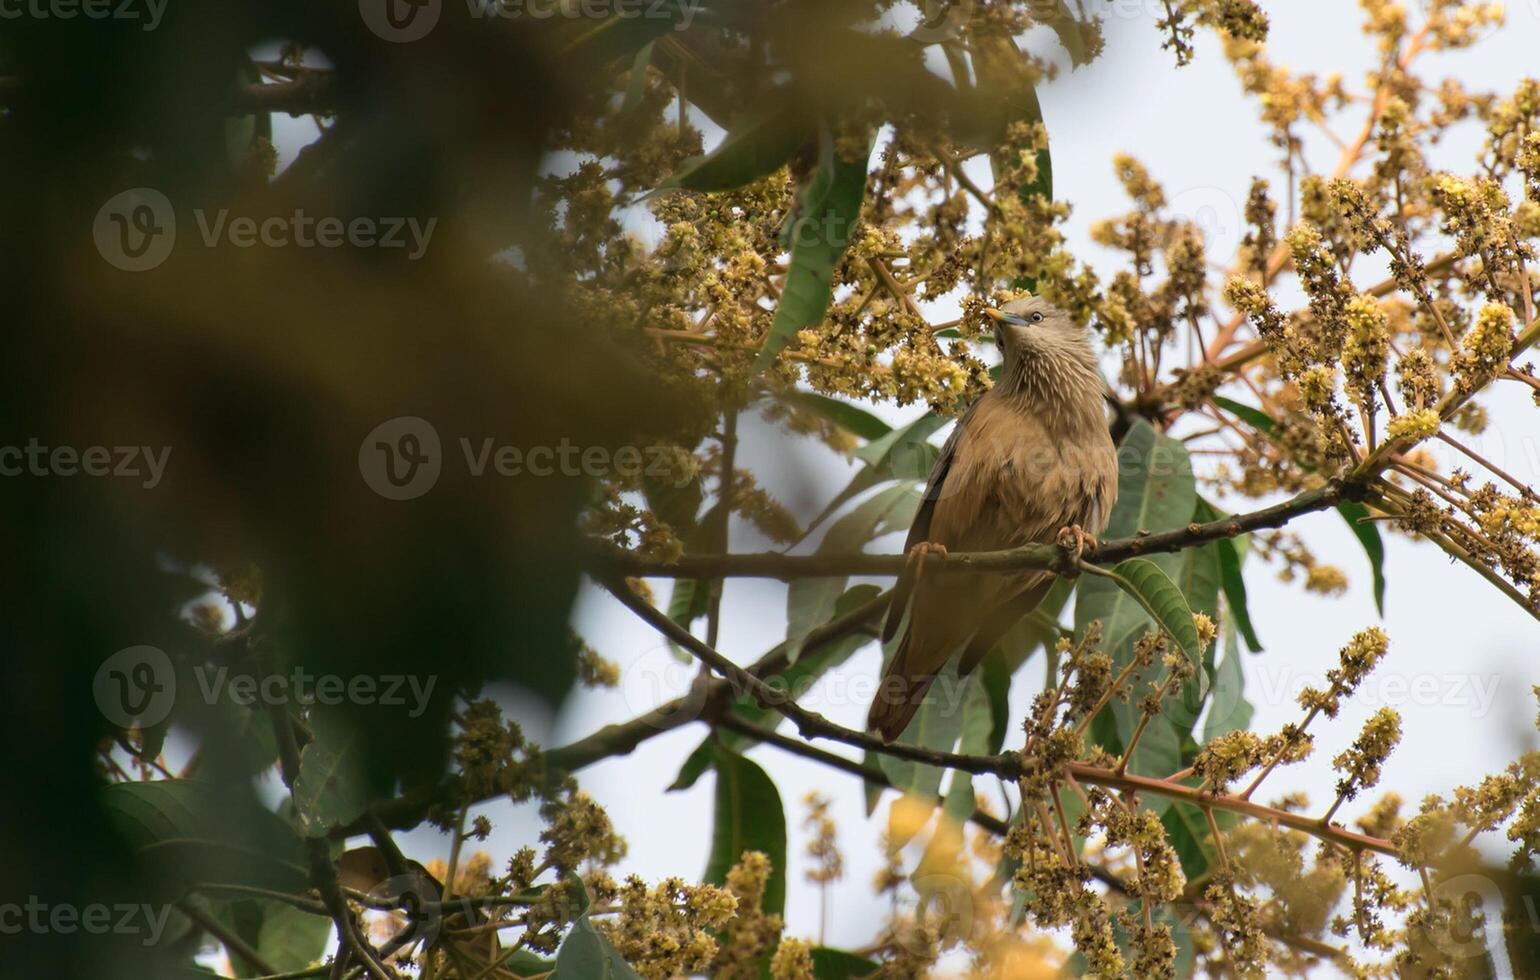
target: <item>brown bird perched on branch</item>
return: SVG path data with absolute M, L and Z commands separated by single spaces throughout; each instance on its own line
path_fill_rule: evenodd
M 882 633 L 885 642 L 907 625 L 869 711 L 868 726 L 890 743 L 904 730 L 939 672 L 961 650 L 958 675 L 970 673 L 1001 635 L 1040 603 L 1052 584 L 1053 573 L 1034 569 L 1005 574 L 924 572 L 924 554 L 999 550 L 1031 543 L 1052 543 L 1069 534 L 1080 546 L 1105 529 L 1117 495 L 1117 460 L 1102 398 L 1105 387 L 1086 331 L 1046 300 L 1030 296 L 984 312 L 992 319 L 1004 363 L 997 384 L 967 409 L 937 458 L 905 545 L 912 559 L 898 580 Z

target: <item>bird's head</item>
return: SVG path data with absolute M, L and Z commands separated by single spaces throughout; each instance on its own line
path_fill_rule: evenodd
M 1037 389 L 1045 384 L 1057 385 L 1067 381 L 1077 381 L 1100 388 L 1100 377 L 1096 357 L 1086 329 L 1076 324 L 1068 314 L 1041 297 L 1029 296 L 983 311 L 993 323 L 997 343 L 1004 361 L 1000 380 L 1006 392 Z

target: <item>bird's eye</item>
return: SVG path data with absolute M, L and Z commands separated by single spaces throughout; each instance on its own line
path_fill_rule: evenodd
M 1039 322 L 1043 321 L 1044 317 L 1041 312 L 1033 312 L 1030 318 L 1032 322 Z

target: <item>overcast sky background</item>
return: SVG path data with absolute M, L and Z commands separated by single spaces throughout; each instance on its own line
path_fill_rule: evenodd
M 1534 741 L 1532 684 L 1540 682 L 1540 630 L 1533 619 L 1434 547 L 1387 535 L 1389 658 L 1334 724 L 1319 726 L 1314 758 L 1270 777 L 1268 798 L 1296 788 L 1308 792 L 1318 812 L 1332 799 L 1331 762 L 1375 709 L 1387 705 L 1401 710 L 1406 735 L 1385 767 L 1382 785 L 1400 791 L 1409 805 L 1500 768 Z M 1115 152 L 1135 154 L 1163 184 L 1175 209 L 1198 219 L 1209 233 L 1210 259 L 1228 261 L 1240 236 L 1239 210 L 1253 175 L 1275 176 L 1275 151 L 1213 37 L 1200 31 L 1195 62 L 1178 71 L 1156 28 L 1157 0 L 1091 0 L 1087 8 L 1107 12 L 1107 49 L 1100 59 L 1039 91 L 1052 144 L 1056 195 L 1076 209 L 1067 229 L 1073 248 L 1107 278 L 1119 265 L 1086 234 L 1092 222 L 1128 209 L 1110 166 Z M 1366 558 L 1339 518 L 1329 511 L 1292 524 L 1320 556 L 1350 574 L 1348 595 L 1326 600 L 1279 581 L 1271 569 L 1248 564 L 1249 607 L 1266 652 L 1245 659 L 1246 696 L 1256 708 L 1253 728 L 1268 733 L 1301 715 L 1292 698 L 1306 683 L 1318 683 L 1354 631 L 1377 622 Z M 669 875 L 699 876 L 710 844 L 714 776 L 707 774 L 688 792 L 663 793 L 706 729 L 692 725 L 651 739 L 631 755 L 595 765 L 581 774 L 581 785 L 605 806 L 631 847 L 621 869 L 653 881 Z M 789 831 L 788 932 L 816 938 L 820 926 L 817 888 L 804 880 L 803 794 L 816 789 L 833 798 L 846 865 L 825 938 L 832 944 L 858 947 L 871 939 L 885 908 L 868 886 L 881 861 L 876 842 L 892 793 L 868 822 L 859 780 L 762 746 L 749 752 L 781 789 Z M 684 693 L 691 671 L 679 669 L 656 634 L 599 591 L 585 587 L 573 621 L 592 646 L 625 669 L 620 691 L 576 690 L 556 715 L 511 690 L 497 693 L 533 739 L 547 745 L 560 745 Z M 1266 5 L 1273 20 L 1269 54 L 1276 63 L 1325 75 L 1339 71 L 1355 91 L 1374 59 L 1373 44 L 1359 32 L 1359 5 L 1337 0 L 1293 0 Z M 805 519 L 848 481 L 855 467 L 807 441 L 794 444 L 746 413 L 738 460 Z M 1418 68 L 1431 81 L 1453 73 L 1471 90 L 1508 94 L 1533 66 L 1540 25 L 1540 0 L 1509 3 L 1507 26 L 1473 51 L 1425 55 Z M 785 586 L 736 578 L 725 587 L 720 649 L 739 664 L 753 661 L 785 636 Z M 1494 418 L 1479 450 L 1527 483 L 1540 482 L 1540 412 L 1517 389 L 1487 403 Z M 849 678 L 875 676 L 881 655 L 873 643 L 836 671 L 803 702 L 841 723 L 860 728 L 867 704 L 845 693 Z M 497 828 L 484 847 L 498 862 L 538 837 L 539 825 L 532 808 L 498 803 L 483 808 Z M 1469 174 L 1482 133 L 1467 124 L 1434 157 L 1434 165 Z M 284 163 L 315 133 L 309 121 L 274 118 Z M 1012 692 L 1013 715 L 1019 718 L 1042 676 L 1040 655 L 1019 673 Z M 423 860 L 447 853 L 447 840 L 421 828 L 406 841 L 408 853 Z M 1307 151 L 1317 170 L 1330 170 L 1338 151 L 1312 130 Z M 741 521 L 733 522 L 733 551 L 765 550 L 772 546 Z M 894 422 L 914 419 L 921 409 L 882 407 L 878 413 Z M 1338 818 L 1350 822 L 1377 794 L 1346 804 Z M 870 549 L 895 552 L 903 542 L 894 534 Z M 1052 50 L 1051 35 L 1034 33 L 1037 50 Z M 1349 139 L 1359 126 L 1356 118 L 1339 133 Z M 947 319 L 952 311 L 941 303 L 932 318 Z M 1232 510 L 1256 506 L 1231 498 Z M 668 582 L 653 586 L 666 599 Z M 1021 744 L 1015 728 L 1006 745 Z

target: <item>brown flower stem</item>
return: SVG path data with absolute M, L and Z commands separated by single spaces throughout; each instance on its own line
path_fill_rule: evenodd
M 1158 712 L 1146 711 L 1141 713 L 1141 718 L 1114 770 L 1120 774 L 1125 772 L 1135 750 L 1152 717 Z M 1154 693 L 1153 697 L 1157 702 L 1163 699 L 1169 687 L 1174 680 L 1176 675 L 1171 673 Z
M 1249 799 L 1253 793 L 1280 762 L 1293 743 L 1289 742 L 1278 750 L 1260 772 L 1238 797 L 1242 799 Z M 1310 709 L 1305 718 L 1298 728 L 1298 732 L 1301 739 L 1311 721 L 1316 717 L 1320 710 L 1319 705 Z M 1339 689 L 1340 684 L 1334 684 L 1327 698 L 1335 697 L 1342 693 Z
M 1438 531 L 1418 529 L 1419 533 L 1438 544 L 1443 550 L 1475 571 L 1532 617 L 1540 621 L 1540 610 L 1531 600 L 1493 570 L 1448 536 Z M 1400 519 L 1405 519 L 1406 512 L 1401 505 L 1391 494 L 1398 491 L 1390 484 L 1381 484 L 1377 495 L 1371 499 L 1372 504 Z
M 1067 848 L 1071 856 L 1071 867 L 1078 868 L 1081 864 L 1078 852 L 1074 843 L 1075 838 L 1068 821 L 1066 811 L 1063 804 L 1059 785 L 1055 783 L 1052 789 L 1052 797 L 1058 820 L 1063 832 Z
M 1211 832 L 1221 862 L 1221 866 L 1226 874 L 1231 873 L 1231 864 L 1222 835 L 1212 812 L 1212 808 L 1204 807 L 1203 812 Z

